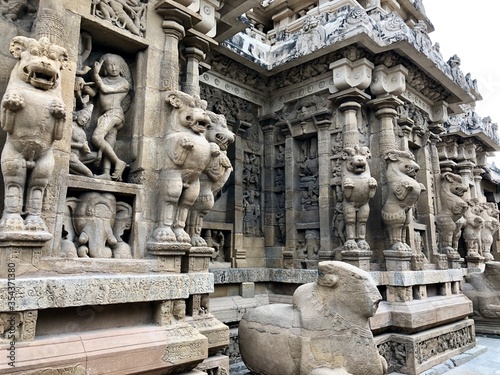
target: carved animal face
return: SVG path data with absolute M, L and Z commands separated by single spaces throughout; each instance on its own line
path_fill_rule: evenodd
M 212 112 L 208 112 L 208 117 L 209 115 L 211 121 L 207 124 L 206 129 L 205 138 L 210 142 L 216 143 L 222 151 L 226 151 L 229 145 L 235 141 L 235 134 L 228 129 L 225 117 L 222 115 L 218 115 Z
M 185 128 L 188 128 L 195 133 L 200 134 L 205 132 L 207 126 L 211 121 L 205 109 L 206 107 L 206 102 L 202 101 L 180 91 L 173 91 L 168 93 L 167 98 L 167 103 L 173 108 L 179 111 L 178 117 L 180 125 Z
M 453 174 L 448 172 L 443 174 L 443 190 L 447 187 L 452 194 L 456 195 L 461 197 L 468 189 L 468 188 L 464 183 L 463 185 L 462 177 L 459 175 Z
M 58 85 L 60 76 L 59 73 L 68 64 L 68 57 L 65 49 L 50 42 L 48 38 L 43 37 L 38 40 L 19 36 L 12 39 L 10 46 L 10 51 L 12 55 L 20 60 L 18 64 L 18 76 L 23 81 L 38 89 L 45 90 L 49 90 L 54 88 Z
M 417 174 L 420 169 L 420 166 L 414 161 L 410 159 L 403 159 L 400 167 L 402 172 L 411 177 L 415 178 Z
M 355 174 L 362 174 L 368 170 L 368 164 L 367 159 L 369 159 L 371 155 L 369 149 L 366 147 L 359 148 L 356 146 L 355 148 L 347 147 L 343 150 L 343 157 L 346 161 L 346 170 Z

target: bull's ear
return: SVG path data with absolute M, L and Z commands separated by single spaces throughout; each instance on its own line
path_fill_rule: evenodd
M 26 49 L 29 45 L 29 38 L 28 38 L 21 36 L 17 36 L 12 39 L 9 49 L 10 52 L 15 58 L 20 59 L 21 55 L 22 52 L 26 50 Z

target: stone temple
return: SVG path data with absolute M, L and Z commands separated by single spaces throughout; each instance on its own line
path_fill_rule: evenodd
M 434 29 L 421 0 L 4 0 L 0 1 L 1 190 L 0 251 L 0 374 L 247 374 L 242 360 L 271 354 L 286 374 L 348 374 L 326 364 L 326 373 L 306 356 L 329 358 L 346 342 L 372 347 L 373 374 L 395 372 L 416 375 L 476 347 L 475 332 L 500 333 L 499 195 L 500 171 L 487 164 L 487 157 L 500 150 L 499 125 L 475 112 L 475 102 L 482 99 L 475 79 L 461 70 L 459 56 L 444 57 L 429 35 Z M 257 311 L 274 311 L 259 328 L 266 338 L 286 326 L 295 341 L 274 346 L 243 334 L 257 325 Z M 349 334 L 305 349 L 307 341 L 327 326 Z M 369 307 L 355 305 L 365 292 L 377 296 Z M 327 288 L 342 284 L 333 301 Z M 347 311 L 344 315 L 328 306 L 327 301 Z M 351 315 L 367 310 L 358 324 Z M 361 286 L 349 289 L 350 276 Z M 362 350 L 353 363 L 367 358 Z M 345 278 L 329 275 L 337 269 Z

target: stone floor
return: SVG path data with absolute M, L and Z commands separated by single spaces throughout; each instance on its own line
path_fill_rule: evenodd
M 477 336 L 477 347 L 472 349 L 465 353 L 454 357 L 443 364 L 426 371 L 419 375 L 439 375 L 443 374 L 450 375 L 500 375 L 500 337 L 491 337 Z M 248 375 L 250 374 L 243 364 L 243 362 L 230 366 L 230 375 Z M 403 375 L 398 373 L 392 373 L 388 375 Z

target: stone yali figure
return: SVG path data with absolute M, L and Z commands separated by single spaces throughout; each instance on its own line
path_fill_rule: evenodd
M 41 217 L 43 195 L 54 168 L 53 142 L 63 138 L 66 109 L 61 96 L 60 71 L 67 66 L 67 54 L 65 49 L 51 43 L 45 36 L 37 40 L 19 36 L 14 38 L 10 44 L 10 53 L 19 60 L 12 71 L 6 91 L 1 103 L 1 127 L 8 134 L 1 158 L 1 164 L 5 189 L 4 211 L 0 223 L 0 231 L 18 231 L 22 230 L 47 231 L 46 225 Z M 23 205 L 26 218 L 22 219 Z
M 388 194 L 387 199 L 382 209 L 382 219 L 388 230 L 389 234 L 390 250 L 401 251 L 411 251 L 411 247 L 406 242 L 406 232 L 411 219 L 409 212 L 425 189 L 423 185 L 415 180 L 416 174 L 420 170 L 420 166 L 416 163 L 413 154 L 409 151 L 404 151 L 395 150 L 387 152 L 385 159 L 387 162 L 387 169 L 386 173 L 388 189 Z
M 189 210 L 196 200 L 200 191 L 200 174 L 205 171 L 210 162 L 211 158 L 220 154 L 220 149 L 216 144 L 208 142 L 204 134 L 207 126 L 211 121 L 206 111 L 206 103 L 180 91 L 171 91 L 166 93 L 167 114 L 166 125 L 166 134 L 163 145 L 165 154 L 160 179 L 159 223 L 152 236 L 153 242 L 168 243 L 183 243 L 190 244 L 191 238 L 185 230 L 186 222 Z
M 207 112 L 211 122 L 206 126 L 205 137 L 214 147 L 214 151 L 207 167 L 200 176 L 200 192 L 189 213 L 189 233 L 191 237 L 191 244 L 194 246 L 207 246 L 206 242 L 201 236 L 201 231 L 204 217 L 214 207 L 214 195 L 218 193 L 227 181 L 232 170 L 232 166 L 226 152 L 229 145 L 234 142 L 235 138 L 234 134 L 228 129 L 225 117 L 211 112 Z
M 463 182 L 461 176 L 448 172 L 444 172 L 441 177 L 441 183 L 440 196 L 441 208 L 436 216 L 436 224 L 440 237 L 440 252 L 444 254 L 456 254 L 458 249 L 458 242 L 466 220 L 462 217 L 468 206 L 463 197 L 468 188 Z
M 370 250 L 369 244 L 365 241 L 366 229 L 366 223 L 370 212 L 369 201 L 375 194 L 377 186 L 377 181 L 371 177 L 367 159 L 372 155 L 367 147 L 357 148 L 348 147 L 343 150 L 342 157 L 344 161 L 342 172 L 343 204 L 343 214 L 346 231 L 344 249 L 347 250 Z
M 381 375 L 386 374 L 388 364 L 379 354 L 370 329 L 368 319 L 375 314 L 381 297 L 371 276 L 363 270 L 343 262 L 330 261 L 319 263 L 318 281 L 302 285 L 293 293 L 293 305 L 281 304 L 273 304 L 259 307 L 249 310 L 240 321 L 239 332 L 240 352 L 243 360 L 252 373 L 264 375 L 332 375 L 360 374 Z

